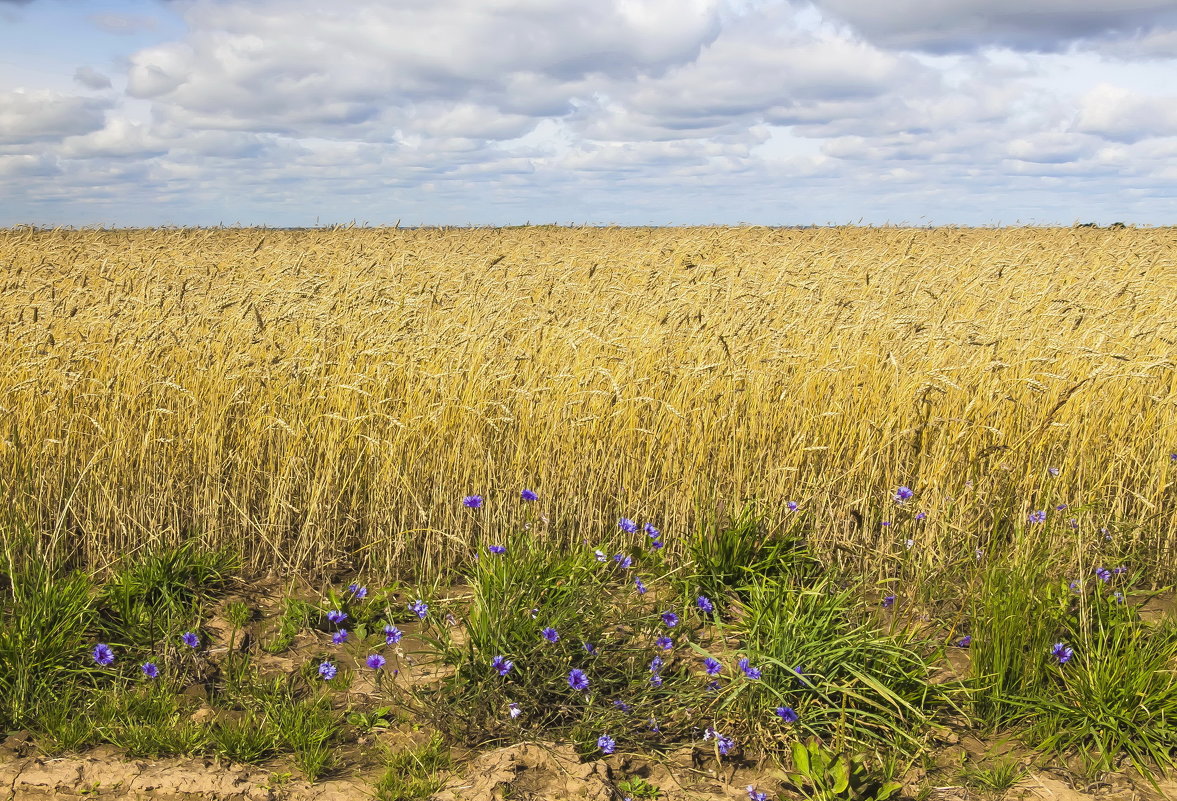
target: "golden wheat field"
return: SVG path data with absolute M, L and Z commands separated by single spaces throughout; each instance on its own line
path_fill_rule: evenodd
M 918 534 L 919 556 L 930 567 L 958 559 L 1036 509 L 1051 509 L 1053 525 L 1042 530 L 1075 559 L 1103 527 L 1165 569 L 1177 565 L 1177 466 L 1177 229 L 629 228 L 526 227 L 505 229 L 0 230 L 0 480 L 6 530 L 32 528 L 45 549 L 98 566 L 148 545 L 197 536 L 210 544 L 240 547 L 253 565 L 306 571 L 349 562 L 373 570 L 444 567 L 490 531 L 523 526 L 552 541 L 590 542 L 615 530 L 620 515 L 654 522 L 674 550 L 702 510 L 755 498 L 772 510 L 795 500 L 819 548 L 885 559 L 896 545 L 885 521 L 896 485 L 911 486 L 926 517 Z M 468 493 L 486 496 L 481 510 L 461 505 Z M 523 487 L 539 493 L 539 504 L 518 503 Z

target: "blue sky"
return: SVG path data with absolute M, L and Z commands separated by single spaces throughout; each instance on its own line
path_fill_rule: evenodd
M 0 0 L 0 225 L 310 225 L 343 222 L 414 225 L 587 224 L 1069 224 L 1080 221 L 1174 224 L 1177 218 L 1177 0 L 593 0 L 350 0 L 336 4 L 298 0 Z

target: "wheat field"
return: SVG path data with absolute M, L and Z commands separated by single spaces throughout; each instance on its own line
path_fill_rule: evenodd
M 591 543 L 613 534 L 621 515 L 656 524 L 675 551 L 706 509 L 754 500 L 781 514 L 791 500 L 811 524 L 814 546 L 880 565 L 896 548 L 891 493 L 907 484 L 927 519 L 904 530 L 929 570 L 981 548 L 1036 509 L 1052 510 L 1042 534 L 1080 561 L 1087 543 L 1113 536 L 1158 575 L 1177 566 L 1177 461 L 1177 232 L 1173 229 L 634 228 L 374 229 L 0 230 L 0 481 L 5 531 L 32 530 L 45 554 L 100 568 L 122 555 L 191 537 L 240 549 L 252 565 L 290 572 L 356 565 L 372 571 L 430 573 L 454 564 L 499 530 L 524 527 L 554 543 Z M 461 505 L 469 493 L 486 496 L 478 511 Z M 539 503 L 520 504 L 523 487 L 539 493 Z

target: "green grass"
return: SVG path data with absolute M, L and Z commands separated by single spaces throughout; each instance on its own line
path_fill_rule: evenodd
M 429 740 L 414 747 L 386 753 L 385 770 L 375 786 L 375 796 L 378 801 L 412 801 L 427 798 L 441 788 L 444 782 L 440 773 L 450 766 L 450 755 L 442 737 L 435 733 Z

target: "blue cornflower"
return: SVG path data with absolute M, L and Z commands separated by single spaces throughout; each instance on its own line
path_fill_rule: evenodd
M 712 676 L 717 675 L 722 672 L 722 664 L 716 659 L 712 657 L 707 657 L 702 661 L 707 674 Z
M 606 734 L 599 737 L 597 741 L 597 746 L 604 754 L 609 755 L 613 754 L 615 749 L 616 744 L 613 738 Z
M 329 622 L 333 624 L 339 624 L 348 618 L 348 615 L 344 612 L 340 610 L 332 610 L 327 613 L 326 617 Z
M 664 611 L 660 616 L 663 623 L 668 627 L 674 628 L 679 621 L 678 615 L 670 611 Z
M 570 687 L 575 690 L 582 691 L 586 691 L 589 686 L 589 681 L 583 670 L 577 669 L 572 669 L 569 674 L 567 680 Z
M 1111 579 L 1112 573 L 1111 571 L 1104 567 L 1099 567 L 1094 570 L 1095 575 L 1103 582 L 1107 582 Z
M 591 655 L 594 655 L 598 652 L 596 646 L 590 643 L 586 642 L 583 645 L 584 650 Z
M 608 558 L 605 553 L 598 549 L 593 552 L 598 562 L 607 562 Z
M 748 785 L 746 788 L 750 801 L 768 801 L 768 796 L 766 792 L 761 791 L 757 791 L 754 785 Z
M 335 645 L 340 645 L 347 641 L 349 634 L 348 630 L 341 628 L 332 635 L 332 640 Z
M 1114 575 L 1119 575 L 1123 574 L 1127 572 L 1127 567 L 1123 566 L 1119 566 L 1111 570 Z
M 332 662 L 322 661 L 318 667 L 318 672 L 323 680 L 331 680 L 337 675 L 337 668 Z
M 648 522 L 644 524 L 643 529 L 647 536 L 651 539 L 656 539 L 660 537 L 661 532 L 650 523 Z
M 650 547 L 656 550 L 664 548 L 664 542 L 660 539 L 656 539 L 651 542 Z
M 790 724 L 798 721 L 799 717 L 795 710 L 790 707 L 783 706 L 775 708 L 775 714 L 779 717 L 786 723 Z
M 373 670 L 379 670 L 385 666 L 386 660 L 381 654 L 371 654 L 366 659 L 366 666 Z
M 180 638 L 183 644 L 191 648 L 198 648 L 200 643 L 199 638 L 194 632 L 185 632 Z
M 887 527 L 891 525 L 891 521 L 882 521 L 881 525 L 885 527 Z
M 714 606 L 711 600 L 705 596 L 699 596 L 697 599 L 697 604 L 700 610 L 706 613 L 712 613 L 714 610 Z
M 651 673 L 657 673 L 659 669 L 663 666 L 664 662 L 660 656 L 655 656 L 651 661 L 649 669 Z
M 1057 467 L 1048 467 L 1047 470 L 1052 477 L 1056 477 L 1060 475 L 1060 469 Z
M 114 660 L 114 654 L 111 648 L 106 643 L 98 643 L 92 651 L 91 656 L 96 663 L 102 666 L 109 666 Z
M 391 645 L 399 643 L 403 637 L 403 633 L 394 625 L 388 624 L 383 629 L 386 639 L 386 644 Z
M 632 558 L 623 554 L 616 554 L 613 559 L 616 563 L 617 561 L 623 569 L 629 569 L 632 565 Z
M 893 594 L 888 594 L 883 598 L 881 603 L 884 608 L 891 608 L 894 604 L 897 597 Z
M 647 592 L 647 588 L 638 576 L 635 580 L 635 588 L 639 594 L 644 594 Z
M 715 739 L 719 753 L 726 756 L 734 746 L 734 741 L 730 738 L 718 732 L 712 727 L 708 727 L 704 734 L 704 739 L 707 740 Z
M 471 495 L 469 496 L 465 496 L 462 501 L 463 505 L 469 508 L 474 509 L 480 508 L 483 504 L 483 498 L 478 495 Z
M 958 641 L 954 644 L 958 647 L 962 648 L 966 648 L 970 647 L 972 639 L 971 635 L 966 635 L 957 640 Z
M 424 619 L 428 612 L 428 605 L 420 599 L 418 599 L 408 605 L 409 610 L 415 613 L 419 619 Z
M 506 554 L 506 550 L 505 546 L 499 545 L 488 545 L 488 551 L 493 554 L 498 555 Z
M 762 674 L 760 669 L 755 667 L 750 666 L 750 662 L 748 658 L 741 658 L 738 663 L 739 668 L 748 679 L 760 679 Z
M 1176 462 L 1177 462 L 1177 453 L 1171 453 L 1170 456 L 1170 460 Z
M 721 682 L 717 680 L 712 680 L 706 685 L 706 689 L 711 692 L 718 692 L 721 686 Z
M 503 655 L 494 656 L 491 662 L 491 666 L 498 672 L 500 676 L 505 676 L 510 672 L 513 667 L 513 662 L 506 659 Z
M 1059 664 L 1062 665 L 1069 661 L 1074 655 L 1073 649 L 1060 641 L 1052 647 L 1051 654 L 1057 659 Z
M 623 517 L 619 521 L 619 528 L 628 533 L 636 533 L 638 529 L 637 523 L 630 519 Z
M 915 519 L 918 520 L 923 520 L 927 517 L 926 513 L 925 513 L 921 511 L 915 515 Z
M 348 584 L 348 589 L 357 600 L 362 600 L 367 596 L 368 592 L 367 588 L 356 583 Z
M 523 713 L 517 702 L 509 702 L 508 705 L 509 714 L 512 719 L 519 717 Z
M 657 673 L 652 673 L 650 680 L 650 684 L 656 688 L 661 687 L 663 683 L 663 679 L 661 675 Z
M 538 495 L 530 489 L 523 489 L 520 494 L 521 500 L 528 502 L 533 502 L 538 500 Z
M 1046 519 L 1046 512 L 1042 510 L 1031 512 L 1028 518 L 1030 523 L 1043 523 Z
M 1062 511 L 1068 508 L 1068 504 L 1060 504 L 1055 507 L 1056 512 L 1057 511 Z
M 631 711 L 630 705 L 623 701 L 619 700 L 613 700 L 613 706 L 623 712 L 627 713 Z
M 665 636 L 660 636 L 655 641 L 656 646 L 664 650 L 670 650 L 675 646 L 672 638 Z
M 545 627 L 541 632 L 542 637 L 550 643 L 556 643 L 559 639 L 559 635 L 556 629 L 552 627 Z
M 148 662 L 141 665 L 141 669 L 145 676 L 152 679 L 158 678 L 159 674 L 158 668 L 153 662 Z
M 906 486 L 900 486 L 896 491 L 894 497 L 894 501 L 901 503 L 910 499 L 914 494 L 910 488 Z
M 789 512 L 795 512 L 799 507 L 798 503 L 790 500 L 785 504 Z

